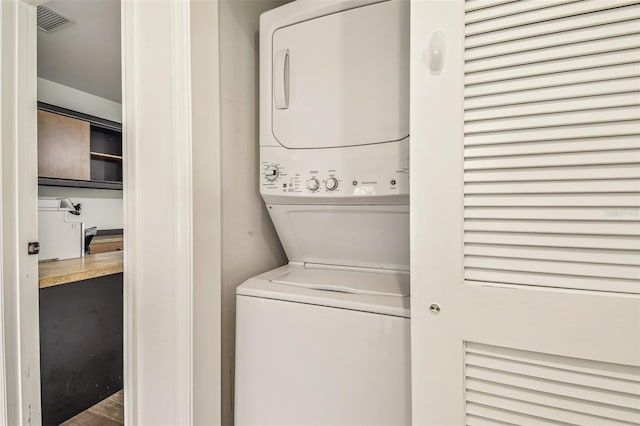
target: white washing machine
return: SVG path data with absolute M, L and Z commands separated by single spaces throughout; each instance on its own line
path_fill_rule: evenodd
M 238 289 L 237 297 L 236 390 L 235 415 L 237 425 L 410 425 L 410 373 L 409 280 L 406 274 L 382 273 L 306 268 L 302 265 L 290 264 L 249 280 Z
M 260 16 L 260 190 L 290 263 L 249 280 L 237 288 L 237 312 L 235 384 L 235 425 L 410 425 L 409 214 L 409 3 L 405 0 L 298 0 Z

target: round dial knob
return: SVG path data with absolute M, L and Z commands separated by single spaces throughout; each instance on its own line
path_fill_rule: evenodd
M 316 178 L 312 178 L 308 180 L 307 181 L 307 188 L 312 191 L 317 191 L 319 187 L 319 182 Z
M 278 167 L 274 165 L 269 165 L 265 170 L 265 176 L 268 181 L 274 181 L 278 178 L 279 174 L 279 169 Z
M 327 190 L 332 191 L 336 190 L 338 186 L 338 181 L 337 179 L 332 177 L 332 178 L 327 179 L 325 182 L 325 186 Z

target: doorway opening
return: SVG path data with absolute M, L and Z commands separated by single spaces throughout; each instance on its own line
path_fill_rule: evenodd
M 123 176 L 120 0 L 76 1 L 52 0 L 38 7 L 37 63 L 38 137 L 38 222 L 40 247 L 39 262 L 39 314 L 42 421 L 44 425 L 103 424 L 124 424 L 123 371 Z

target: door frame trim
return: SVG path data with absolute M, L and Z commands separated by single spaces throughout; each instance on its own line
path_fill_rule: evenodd
M 191 17 L 191 0 L 140 2 L 122 0 L 121 28 L 125 154 L 125 231 L 125 338 L 125 416 L 128 424 L 220 424 L 220 321 L 221 251 L 220 206 L 221 192 L 219 168 L 210 161 L 219 161 L 219 77 L 217 38 L 217 0 L 197 1 L 198 13 L 207 12 L 207 17 Z M 0 74 L 0 117 L 3 133 L 0 155 L 0 234 L 3 246 L 0 260 L 0 424 L 41 425 L 37 259 L 26 255 L 26 242 L 37 238 L 37 217 L 29 230 L 21 225 L 28 221 L 18 213 L 32 211 L 35 218 L 37 211 L 37 122 L 36 6 L 47 0 L 7 0 L 0 3 L 0 29 L 3 35 L 0 47 L 4 59 Z M 142 263 L 148 250 L 157 249 L 157 241 L 138 232 L 137 225 L 144 224 L 143 211 L 159 207 L 149 203 L 148 193 L 157 189 L 139 168 L 150 164 L 169 173 L 171 184 L 159 191 L 176 201 L 162 212 L 159 222 L 164 230 L 170 229 L 171 260 L 157 259 L 157 265 L 170 265 L 171 272 L 157 281 L 149 280 L 150 265 Z M 141 90 L 139 84 L 153 63 L 145 52 L 167 52 L 169 67 L 160 67 L 161 81 L 170 89 L 152 93 Z M 151 99 L 158 104 L 171 104 L 167 116 L 151 114 L 152 118 L 170 123 L 172 131 L 156 140 L 146 137 L 144 126 L 149 124 L 149 111 L 140 107 L 141 101 Z M 173 155 L 163 159 L 145 157 L 139 154 L 155 144 L 172 150 Z M 206 83 L 206 95 L 197 93 L 191 100 L 192 52 L 199 69 L 198 91 Z M 195 47 L 191 45 L 192 21 L 207 38 Z M 156 352 L 154 345 L 159 341 L 169 341 L 170 352 Z M 171 33 L 168 40 L 148 36 L 152 29 L 165 34 L 168 27 Z M 191 117 L 192 106 L 199 112 L 198 131 L 194 130 Z M 150 310 L 166 323 L 154 322 Z
M 193 342 L 192 205 L 191 138 L 191 108 L 189 0 L 178 0 L 170 2 L 145 2 L 123 1 L 121 10 L 122 30 L 123 136 L 124 226 L 124 353 L 125 423 L 130 425 L 164 422 L 175 424 L 192 424 Z M 154 182 L 143 175 L 153 161 L 158 162 L 156 170 L 164 170 L 167 176 Z M 141 235 L 147 221 L 162 231 L 162 236 Z M 154 129 L 155 120 L 164 121 L 166 132 L 160 136 Z M 164 107 L 150 114 L 151 96 Z M 163 276 L 150 272 L 154 259 Z M 150 206 L 148 202 L 160 202 L 165 196 L 167 205 Z M 164 185 L 161 195 L 149 195 L 159 191 L 153 185 Z M 156 159 L 149 158 L 148 153 L 156 151 L 159 155 Z M 150 65 L 155 60 L 164 63 L 164 67 Z M 166 254 L 156 249 L 157 244 L 164 245 Z M 153 94 L 148 91 L 151 84 L 157 87 Z M 158 31 L 170 31 L 163 37 Z M 151 303 L 154 307 L 153 313 L 147 308 Z M 156 18 L 148 15 L 157 10 Z
M 0 332 L 2 340 L 0 359 L 2 370 L 0 374 L 0 420 L 10 424 L 41 425 L 38 303 L 39 299 L 38 272 L 38 258 L 27 254 L 27 241 L 37 241 L 37 161 L 37 121 L 36 110 L 37 86 L 36 71 L 37 65 L 36 8 L 32 1 L 20 0 L 1 1 L 0 8 L 1 54 L 2 60 L 0 90 L 2 99 L 0 117 L 2 133 L 0 155 L 1 165 L 0 194 L 0 231 L 2 244 L 0 268 L 0 306 L 2 326 Z
M 122 4 L 123 148 L 124 195 L 125 381 L 125 423 L 130 424 L 220 424 L 221 266 L 221 219 L 220 148 L 218 54 L 217 44 L 218 0 L 194 1 L 186 0 L 140 2 L 124 0 Z

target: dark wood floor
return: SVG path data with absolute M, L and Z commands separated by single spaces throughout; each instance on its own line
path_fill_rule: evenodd
M 62 424 L 61 426 L 117 426 L 124 425 L 124 394 L 122 390 L 88 409 L 80 413 Z

